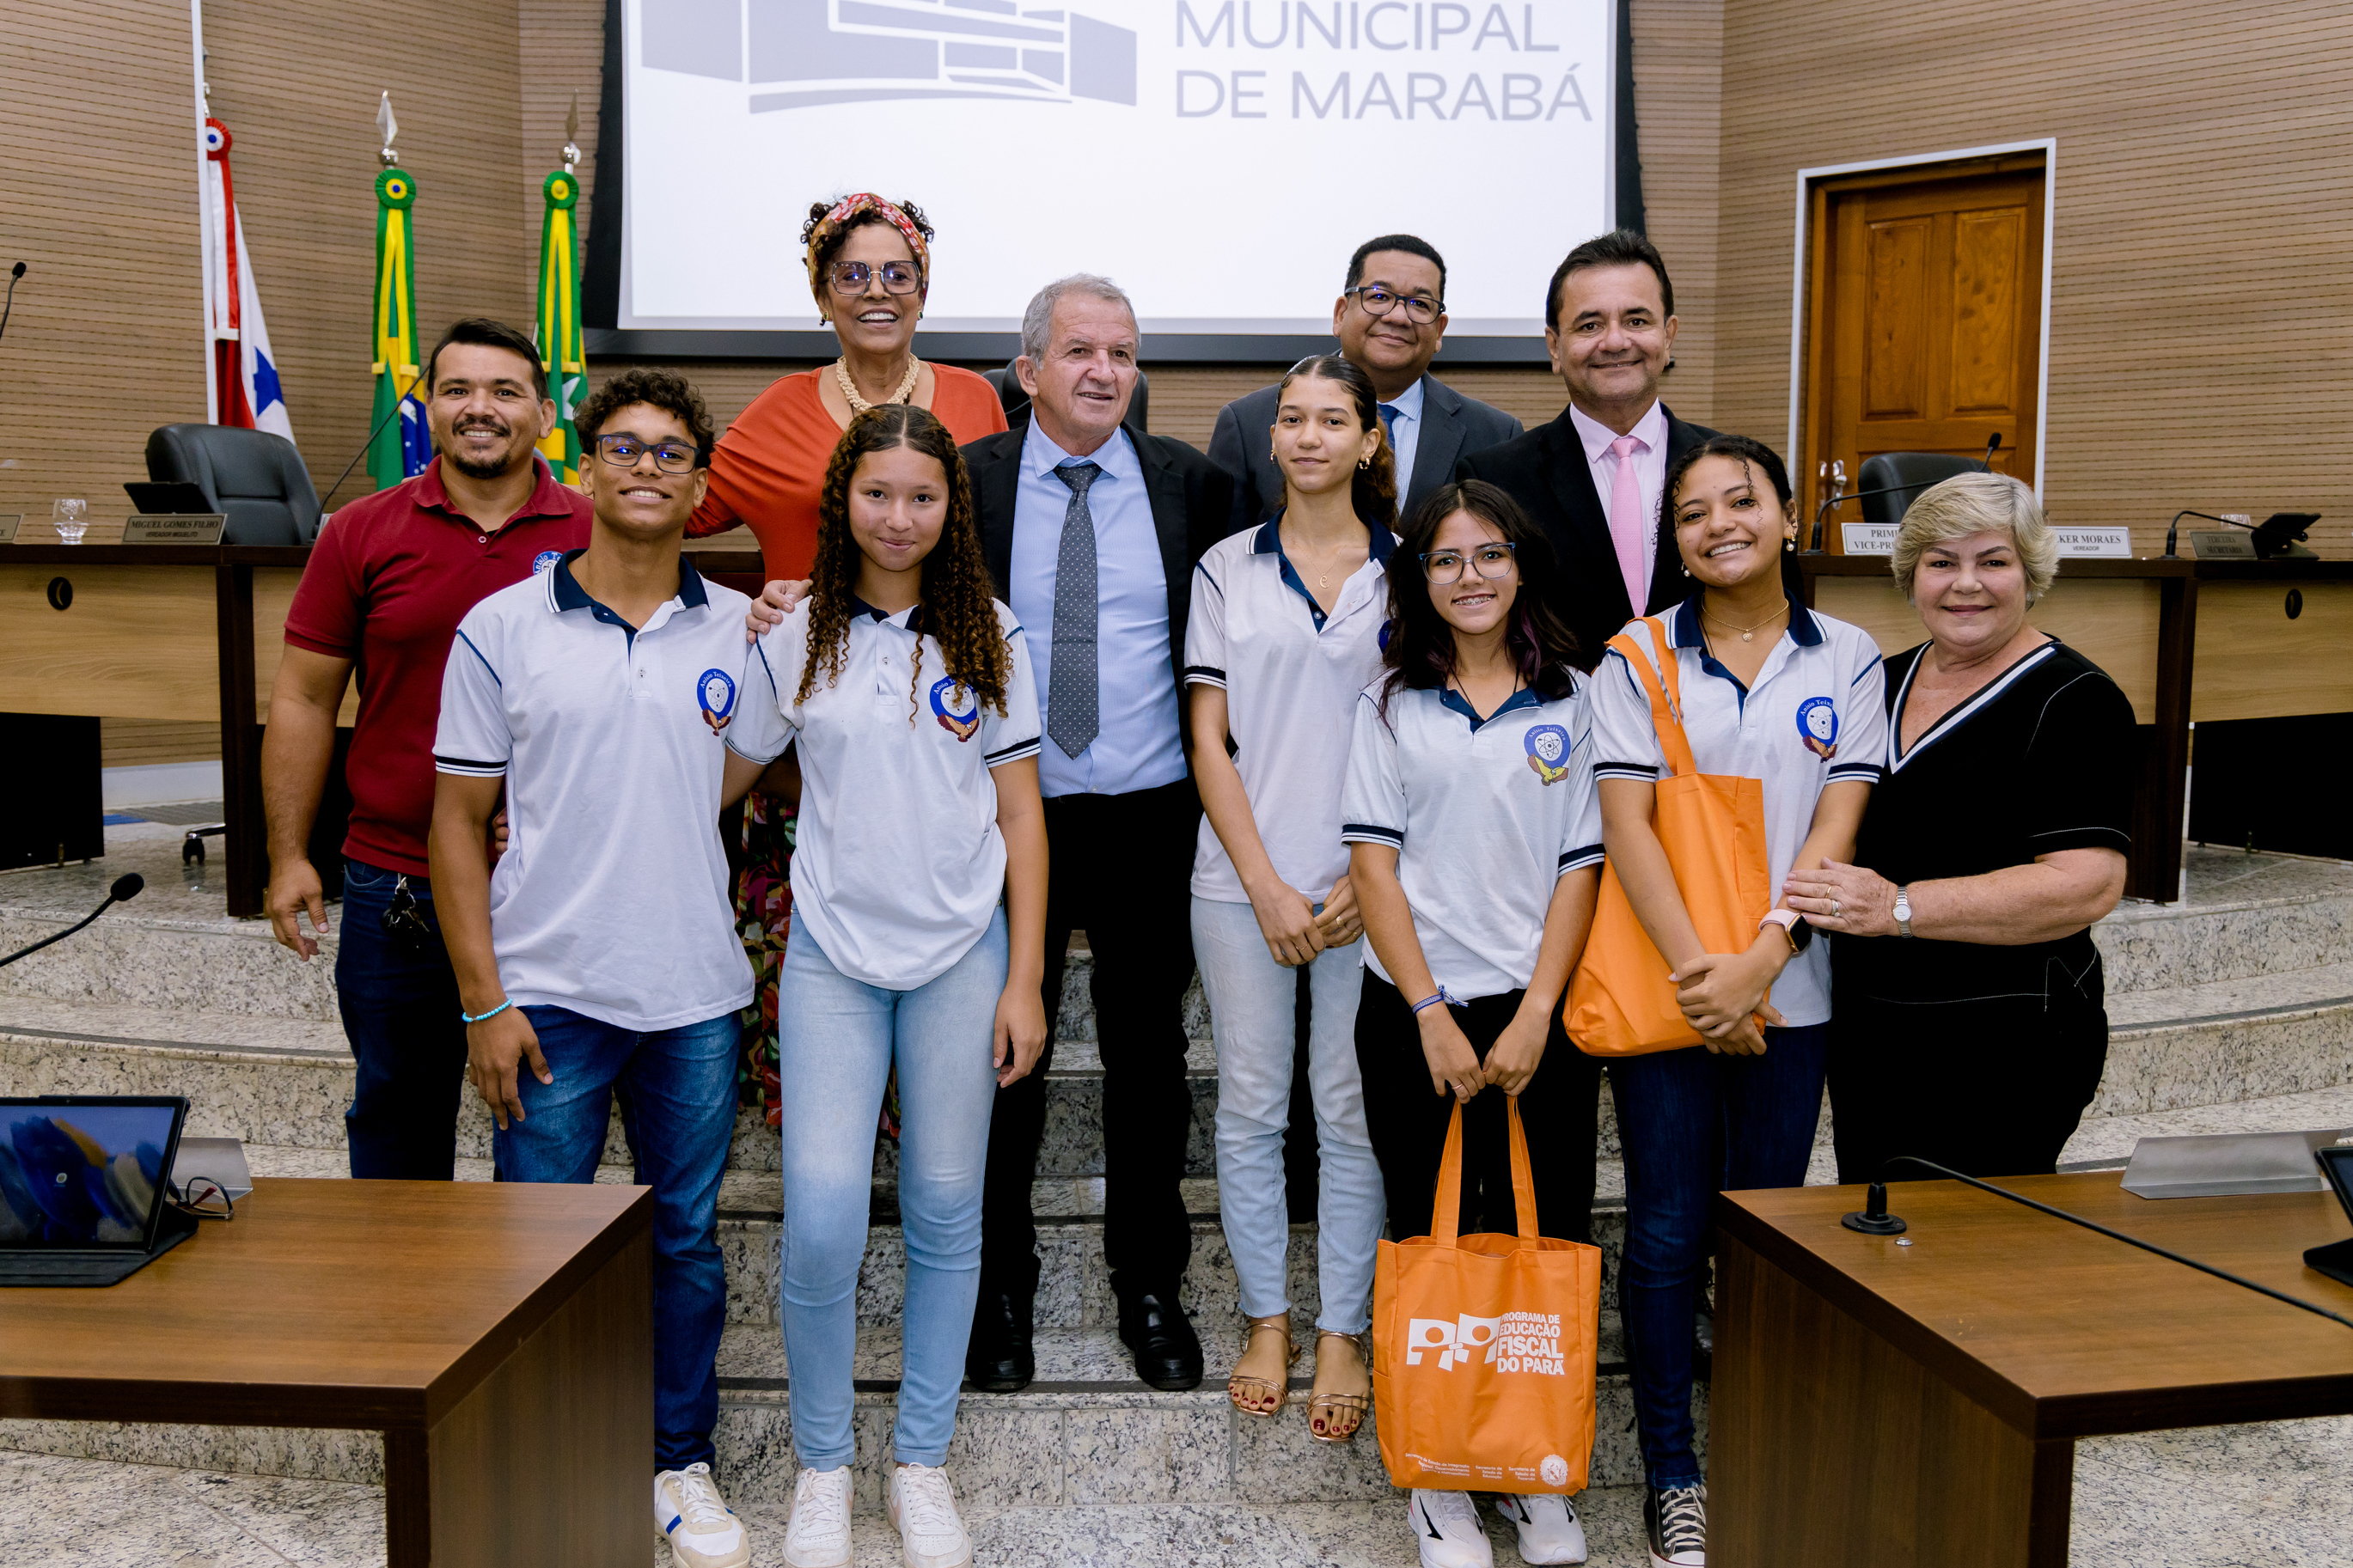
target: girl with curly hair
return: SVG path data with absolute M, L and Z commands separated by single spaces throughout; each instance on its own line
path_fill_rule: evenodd
M 969 1562 L 970 1548 L 944 1470 L 979 1283 L 983 1175 L 995 1090 L 1029 1072 L 1046 1041 L 1041 984 L 1048 856 L 1036 768 L 1041 725 L 1025 642 L 1009 609 L 992 596 L 965 471 L 950 431 L 927 409 L 895 404 L 860 412 L 832 455 L 822 489 L 811 594 L 760 640 L 779 710 L 797 742 L 803 784 L 779 1045 L 785 1231 L 780 1314 L 794 1379 L 793 1439 L 801 1465 L 785 1552 L 788 1563 L 848 1563 L 856 1282 L 867 1239 L 875 1119 L 895 1067 L 901 1126 L 898 1197 L 905 1241 L 903 1366 L 886 1502 L 912 1561 Z

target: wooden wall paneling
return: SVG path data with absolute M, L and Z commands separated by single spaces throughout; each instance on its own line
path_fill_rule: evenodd
M 2132 526 L 2138 553 L 2158 553 L 2166 518 L 2178 510 L 2322 512 L 2312 541 L 2324 556 L 2353 548 L 2353 475 L 2337 458 L 2336 434 L 2353 426 L 2353 360 L 2344 353 L 2343 322 L 2353 316 L 2353 276 L 2341 264 L 2353 235 L 2340 99 L 2344 61 L 2353 51 L 2353 11 L 2318 0 L 2219 10 L 2187 0 L 2145 0 L 2128 10 L 2077 0 L 2021 7 L 2003 0 L 1958 0 L 1931 11 L 1849 0 L 1729 0 L 1724 8 L 1715 424 L 1781 444 L 1788 422 L 1795 178 L 1798 169 L 2054 137 L 2052 315 L 2044 498 L 2055 522 Z

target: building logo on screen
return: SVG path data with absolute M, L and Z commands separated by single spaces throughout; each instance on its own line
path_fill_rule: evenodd
M 755 86 L 748 105 L 753 113 L 863 101 L 923 99 L 990 99 L 1061 102 L 1082 99 L 1132 106 L 1137 104 L 1137 34 L 1082 14 L 1008 0 L 688 0 L 649 11 L 641 48 L 645 67 Z

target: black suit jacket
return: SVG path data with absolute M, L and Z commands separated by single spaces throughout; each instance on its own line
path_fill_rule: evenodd
M 1184 652 L 1193 569 L 1204 552 L 1226 534 L 1233 505 L 1233 480 L 1199 451 L 1180 441 L 1130 429 L 1122 431 L 1134 444 L 1145 481 L 1166 584 L 1170 626 L 1169 668 L 1178 689 L 1180 725 L 1187 710 L 1183 689 Z M 999 599 L 1010 602 L 1009 576 L 1021 451 L 1031 419 L 1027 406 L 1011 415 L 1008 431 L 989 435 L 962 447 L 973 492 L 985 557 Z M 1050 635 L 1050 628 L 1033 628 L 1030 636 Z
M 1457 458 L 1521 436 L 1523 426 L 1514 416 L 1451 388 L 1433 375 L 1423 376 L 1422 427 L 1406 491 L 1399 497 L 1398 526 L 1423 499 L 1453 478 Z M 1273 515 L 1282 505 L 1284 488 L 1281 471 L 1271 458 L 1269 437 L 1278 407 L 1279 384 L 1257 390 L 1226 405 L 1217 417 L 1208 451 L 1210 458 L 1236 479 L 1234 512 L 1229 531 L 1239 531 Z
M 1603 500 L 1597 491 L 1580 439 L 1566 407 L 1556 420 L 1507 442 L 1465 457 L 1455 466 L 1456 479 L 1486 479 L 1511 494 L 1551 539 L 1559 568 L 1555 606 L 1578 641 L 1580 666 L 1588 670 L 1597 666 L 1609 640 L 1639 614 L 1629 601 Z M 1650 601 L 1639 613 L 1649 616 L 1676 605 L 1688 595 L 1672 526 L 1662 520 L 1652 571 Z M 1682 421 L 1663 408 L 1668 421 L 1667 468 L 1716 432 Z

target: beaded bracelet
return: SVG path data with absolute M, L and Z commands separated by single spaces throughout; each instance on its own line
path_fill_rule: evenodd
M 470 1026 L 486 1021 L 511 1008 L 513 1005 L 511 998 L 502 1002 L 497 1006 L 480 1015 L 468 1015 L 461 1010 L 460 1016 L 462 1023 Z

